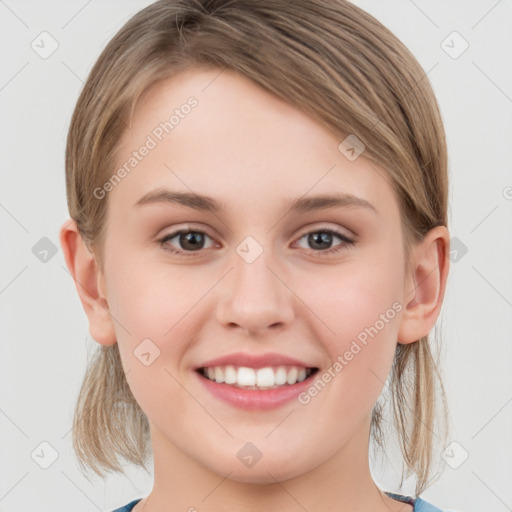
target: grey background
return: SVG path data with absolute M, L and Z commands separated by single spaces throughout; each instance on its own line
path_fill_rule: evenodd
M 0 279 L 0 512 L 6 512 L 111 510 L 151 491 L 152 478 L 131 468 L 128 475 L 90 482 L 79 472 L 71 447 L 71 417 L 88 356 L 96 343 L 89 337 L 86 317 L 65 264 L 58 240 L 58 230 L 68 215 L 65 197 L 64 166 L 65 139 L 73 108 L 87 74 L 105 44 L 130 16 L 151 1 L 104 0 L 30 1 L 0 0 L 0 169 L 1 274 Z M 355 2 L 383 22 L 411 49 L 427 73 L 438 97 L 446 127 L 450 157 L 450 227 L 454 249 L 446 297 L 438 325 L 442 328 L 445 384 L 451 410 L 451 445 L 438 460 L 441 475 L 422 496 L 442 509 L 471 512 L 512 510 L 512 393 L 511 292 L 512 126 L 512 0 L 478 0 L 360 0 Z M 398 476 L 389 466 L 375 467 L 375 479 L 391 492 Z M 51 55 L 39 55 L 50 50 L 53 38 L 58 46 Z M 459 56 L 466 40 L 470 47 Z

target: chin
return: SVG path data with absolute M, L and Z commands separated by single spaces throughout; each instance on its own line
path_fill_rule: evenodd
M 271 460 L 264 461 L 263 457 L 251 467 L 244 467 L 243 463 L 237 460 L 237 464 L 216 465 L 211 469 L 222 477 L 229 475 L 229 480 L 241 483 L 264 485 L 269 484 L 273 484 L 277 481 L 282 482 L 298 476 L 307 471 L 306 467 L 303 471 L 294 464 L 284 461 L 281 463 L 273 457 Z

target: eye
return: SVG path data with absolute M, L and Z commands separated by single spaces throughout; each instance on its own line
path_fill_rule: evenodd
M 193 230 L 181 229 L 183 230 L 176 231 L 167 235 L 161 239 L 159 241 L 163 248 L 168 251 L 181 257 L 193 256 L 193 253 L 205 248 L 205 238 L 211 238 L 205 233 L 198 230 Z M 178 243 L 182 248 L 178 250 L 169 245 L 169 242 L 176 238 Z
M 184 257 L 195 256 L 195 254 L 205 248 L 205 238 L 212 240 L 205 232 L 198 230 L 182 229 L 164 236 L 159 242 L 163 249 L 179 257 Z M 349 238 L 342 233 L 331 229 L 322 229 L 308 232 L 302 235 L 298 240 L 306 239 L 306 242 L 311 245 L 313 251 L 322 254 L 330 255 L 342 250 L 348 246 L 354 245 L 355 241 Z M 342 241 L 333 248 L 330 248 L 333 242 L 333 237 Z M 170 244 L 173 239 L 177 239 L 174 243 L 180 246 L 178 249 Z M 213 242 L 209 247 L 215 246 Z
M 311 245 L 314 251 L 322 254 L 330 255 L 342 250 L 348 246 L 354 245 L 355 241 L 349 238 L 342 233 L 331 229 L 322 229 L 320 230 L 311 231 L 302 235 L 299 241 L 305 238 L 307 243 Z M 330 248 L 333 242 L 333 237 L 341 240 L 343 242 L 332 248 Z

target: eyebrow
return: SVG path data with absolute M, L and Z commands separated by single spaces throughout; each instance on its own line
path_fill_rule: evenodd
M 165 189 L 157 189 L 147 193 L 135 203 L 134 207 L 151 204 L 176 204 L 186 206 L 195 210 L 211 212 L 217 214 L 224 210 L 223 204 L 208 196 L 198 194 L 189 192 L 178 192 Z M 353 207 L 366 208 L 376 213 L 378 212 L 373 205 L 366 200 L 350 194 L 342 194 L 334 195 L 324 194 L 310 197 L 302 197 L 295 200 L 290 204 L 289 209 L 293 212 L 302 213 L 336 207 Z

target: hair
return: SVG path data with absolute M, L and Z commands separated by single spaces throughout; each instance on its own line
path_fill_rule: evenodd
M 149 87 L 186 69 L 211 68 L 235 70 L 273 94 L 312 117 L 342 141 L 352 133 L 365 144 L 364 157 L 387 171 L 383 177 L 389 182 L 399 202 L 407 269 L 411 269 L 410 248 L 435 226 L 447 226 L 448 177 L 445 134 L 437 102 L 425 72 L 402 42 L 372 16 L 346 0 L 160 0 L 139 11 L 123 26 L 104 49 L 92 69 L 77 102 L 69 128 L 66 151 L 66 189 L 69 212 L 87 246 L 93 249 L 100 272 L 103 268 L 103 242 L 105 233 L 107 198 L 98 200 L 93 191 L 113 175 L 120 138 L 130 125 L 136 103 Z M 73 446 L 83 470 L 88 467 L 101 476 L 107 471 L 123 472 L 118 457 L 145 468 L 151 451 L 148 419 L 132 395 L 123 370 L 117 343 L 100 347 L 89 362 L 74 412 Z M 434 428 L 437 423 L 437 381 L 445 420 L 447 416 L 446 397 L 428 335 L 413 343 L 397 345 L 389 381 L 395 427 L 407 473 L 416 475 L 416 496 L 426 488 L 431 468 Z M 377 402 L 371 414 L 371 437 L 382 448 L 382 406 Z

